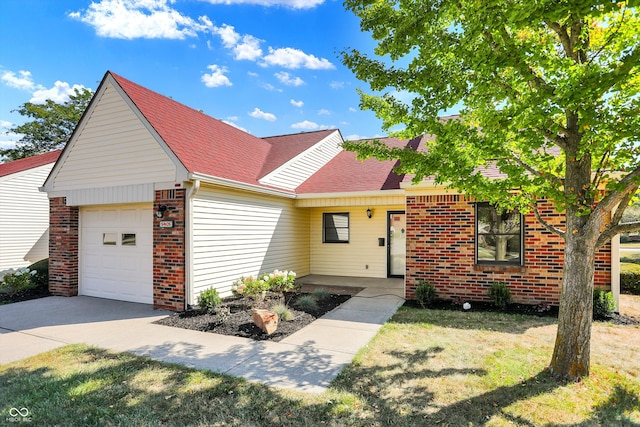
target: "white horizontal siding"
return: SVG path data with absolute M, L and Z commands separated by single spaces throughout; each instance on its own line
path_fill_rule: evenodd
M 208 189 L 200 189 L 193 201 L 193 266 L 194 300 L 201 291 L 213 286 L 223 295 L 228 295 L 235 280 L 243 276 L 256 275 L 278 269 L 294 270 L 299 276 L 309 274 L 309 210 L 295 208 L 292 200 L 237 192 Z
M 311 258 L 311 274 L 359 277 L 368 277 L 383 278 L 387 277 L 387 251 L 386 246 L 378 246 L 378 238 L 387 238 L 387 211 L 404 210 L 404 204 L 393 206 L 370 206 L 373 212 L 372 218 L 368 218 L 366 214 L 367 207 L 361 206 L 344 206 L 333 208 L 313 208 L 311 214 L 311 231 L 310 236 Z M 348 212 L 350 216 L 350 243 L 323 243 L 323 216 L 324 212 Z
M 260 181 L 263 184 L 291 190 L 296 188 L 342 151 L 340 145 L 343 142 L 339 132 L 336 131 L 302 153 L 287 162 L 275 170 L 263 177 Z
M 114 187 L 68 190 L 66 194 L 68 206 L 97 205 L 154 202 L 154 184 L 137 184 L 137 185 L 119 186 Z
M 397 195 L 379 196 L 366 196 L 332 197 L 310 198 L 308 199 L 304 198 L 296 200 L 296 206 L 305 208 L 318 207 L 358 206 L 366 206 L 370 207 L 377 206 L 386 206 L 400 205 L 404 206 L 406 198 L 402 193 Z
M 34 262 L 48 257 L 49 202 L 46 193 L 39 192 L 38 187 L 42 186 L 54 163 L 46 165 L 4 177 L 0 181 L 0 270 L 11 268 L 26 266 Z
M 147 129 L 113 87 L 108 83 L 103 94 L 97 101 L 93 109 L 78 132 L 71 148 L 64 158 L 64 162 L 56 174 L 52 190 L 59 191 L 101 187 L 113 187 L 175 180 L 177 173 L 176 166 Z

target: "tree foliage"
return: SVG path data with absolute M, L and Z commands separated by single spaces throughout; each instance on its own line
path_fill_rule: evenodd
M 10 132 L 22 135 L 14 148 L 0 150 L 0 157 L 9 160 L 14 160 L 48 152 L 63 147 L 70 137 L 91 99 L 93 93 L 88 88 L 75 89 L 74 94 L 70 95 L 69 100 L 62 103 L 57 103 L 50 99 L 41 104 L 27 102 L 21 105 L 16 111 L 21 115 L 30 119 L 25 123 L 9 128 Z
M 589 374 L 589 325 L 577 305 L 592 311 L 593 261 L 595 251 L 618 233 L 640 229 L 640 222 L 621 223 L 622 214 L 640 185 L 640 97 L 640 17 L 633 1 L 616 2 L 591 0 L 435 0 L 346 0 L 345 5 L 361 19 L 361 28 L 377 40 L 373 57 L 354 49 L 343 52 L 343 62 L 362 80 L 368 83 L 373 92 L 361 92 L 361 107 L 375 112 L 387 131 L 402 127 L 396 134 L 407 137 L 425 134 L 435 135 L 420 152 L 387 147 L 378 141 L 346 143 L 346 148 L 359 152 L 360 158 L 401 159 L 400 171 L 415 174 L 415 182 L 432 175 L 438 184 L 445 184 L 501 207 L 535 213 L 543 225 L 565 239 L 564 275 L 557 340 L 551 367 L 558 376 L 574 379 Z M 551 226 L 536 210 L 539 199 L 551 200 L 566 219 L 565 229 Z M 460 117 L 449 119 L 439 117 L 442 111 L 461 105 Z M 490 166 L 500 172 L 489 177 L 486 171 Z

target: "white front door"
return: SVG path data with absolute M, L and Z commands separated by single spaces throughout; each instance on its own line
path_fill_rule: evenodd
M 153 304 L 153 213 L 151 204 L 138 204 L 136 205 L 119 205 L 81 208 L 80 213 L 79 282 L 79 294 L 84 295 L 149 304 Z

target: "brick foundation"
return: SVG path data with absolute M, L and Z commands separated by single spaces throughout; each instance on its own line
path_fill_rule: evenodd
M 66 205 L 66 197 L 50 198 L 49 243 L 49 290 L 52 295 L 65 296 L 74 296 L 78 294 L 78 287 L 79 211 L 78 207 Z
M 488 290 L 493 282 L 505 282 L 509 288 L 515 302 L 527 304 L 543 304 L 558 305 L 562 281 L 563 265 L 563 240 L 543 227 L 532 212 L 524 216 L 524 266 L 475 266 L 475 222 L 474 203 L 461 195 L 439 195 L 435 196 L 408 196 L 406 204 L 407 236 L 406 299 L 414 298 L 415 285 L 422 279 L 434 285 L 440 298 L 479 301 L 489 301 Z M 596 254 L 595 286 L 610 289 L 611 259 L 611 247 L 608 243 Z M 540 208 L 542 217 L 552 224 L 561 225 L 564 218 L 549 204 L 542 204 Z
M 168 207 L 161 219 L 154 217 L 153 232 L 153 299 L 155 308 L 163 308 L 173 310 L 183 310 L 185 306 L 185 284 L 186 280 L 185 257 L 186 240 L 185 229 L 185 189 L 176 189 L 174 190 L 160 190 L 155 192 L 154 212 L 162 205 Z M 173 228 L 160 228 L 160 221 L 173 220 Z

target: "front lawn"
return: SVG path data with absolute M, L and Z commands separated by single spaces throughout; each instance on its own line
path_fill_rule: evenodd
M 555 335 L 555 318 L 489 313 L 414 309 L 403 307 L 321 396 L 276 389 L 230 377 L 79 345 L 69 346 L 22 361 L 0 366 L 0 422 L 30 420 L 32 425 L 121 425 L 170 426 L 177 425 L 298 426 L 459 425 L 519 426 L 569 425 L 592 426 L 631 426 L 640 424 L 640 359 L 636 356 L 640 343 L 640 327 L 594 323 L 592 347 L 592 377 L 580 383 L 561 384 L 550 378 L 544 368 L 550 359 Z M 27 419 L 20 419 L 28 411 Z

